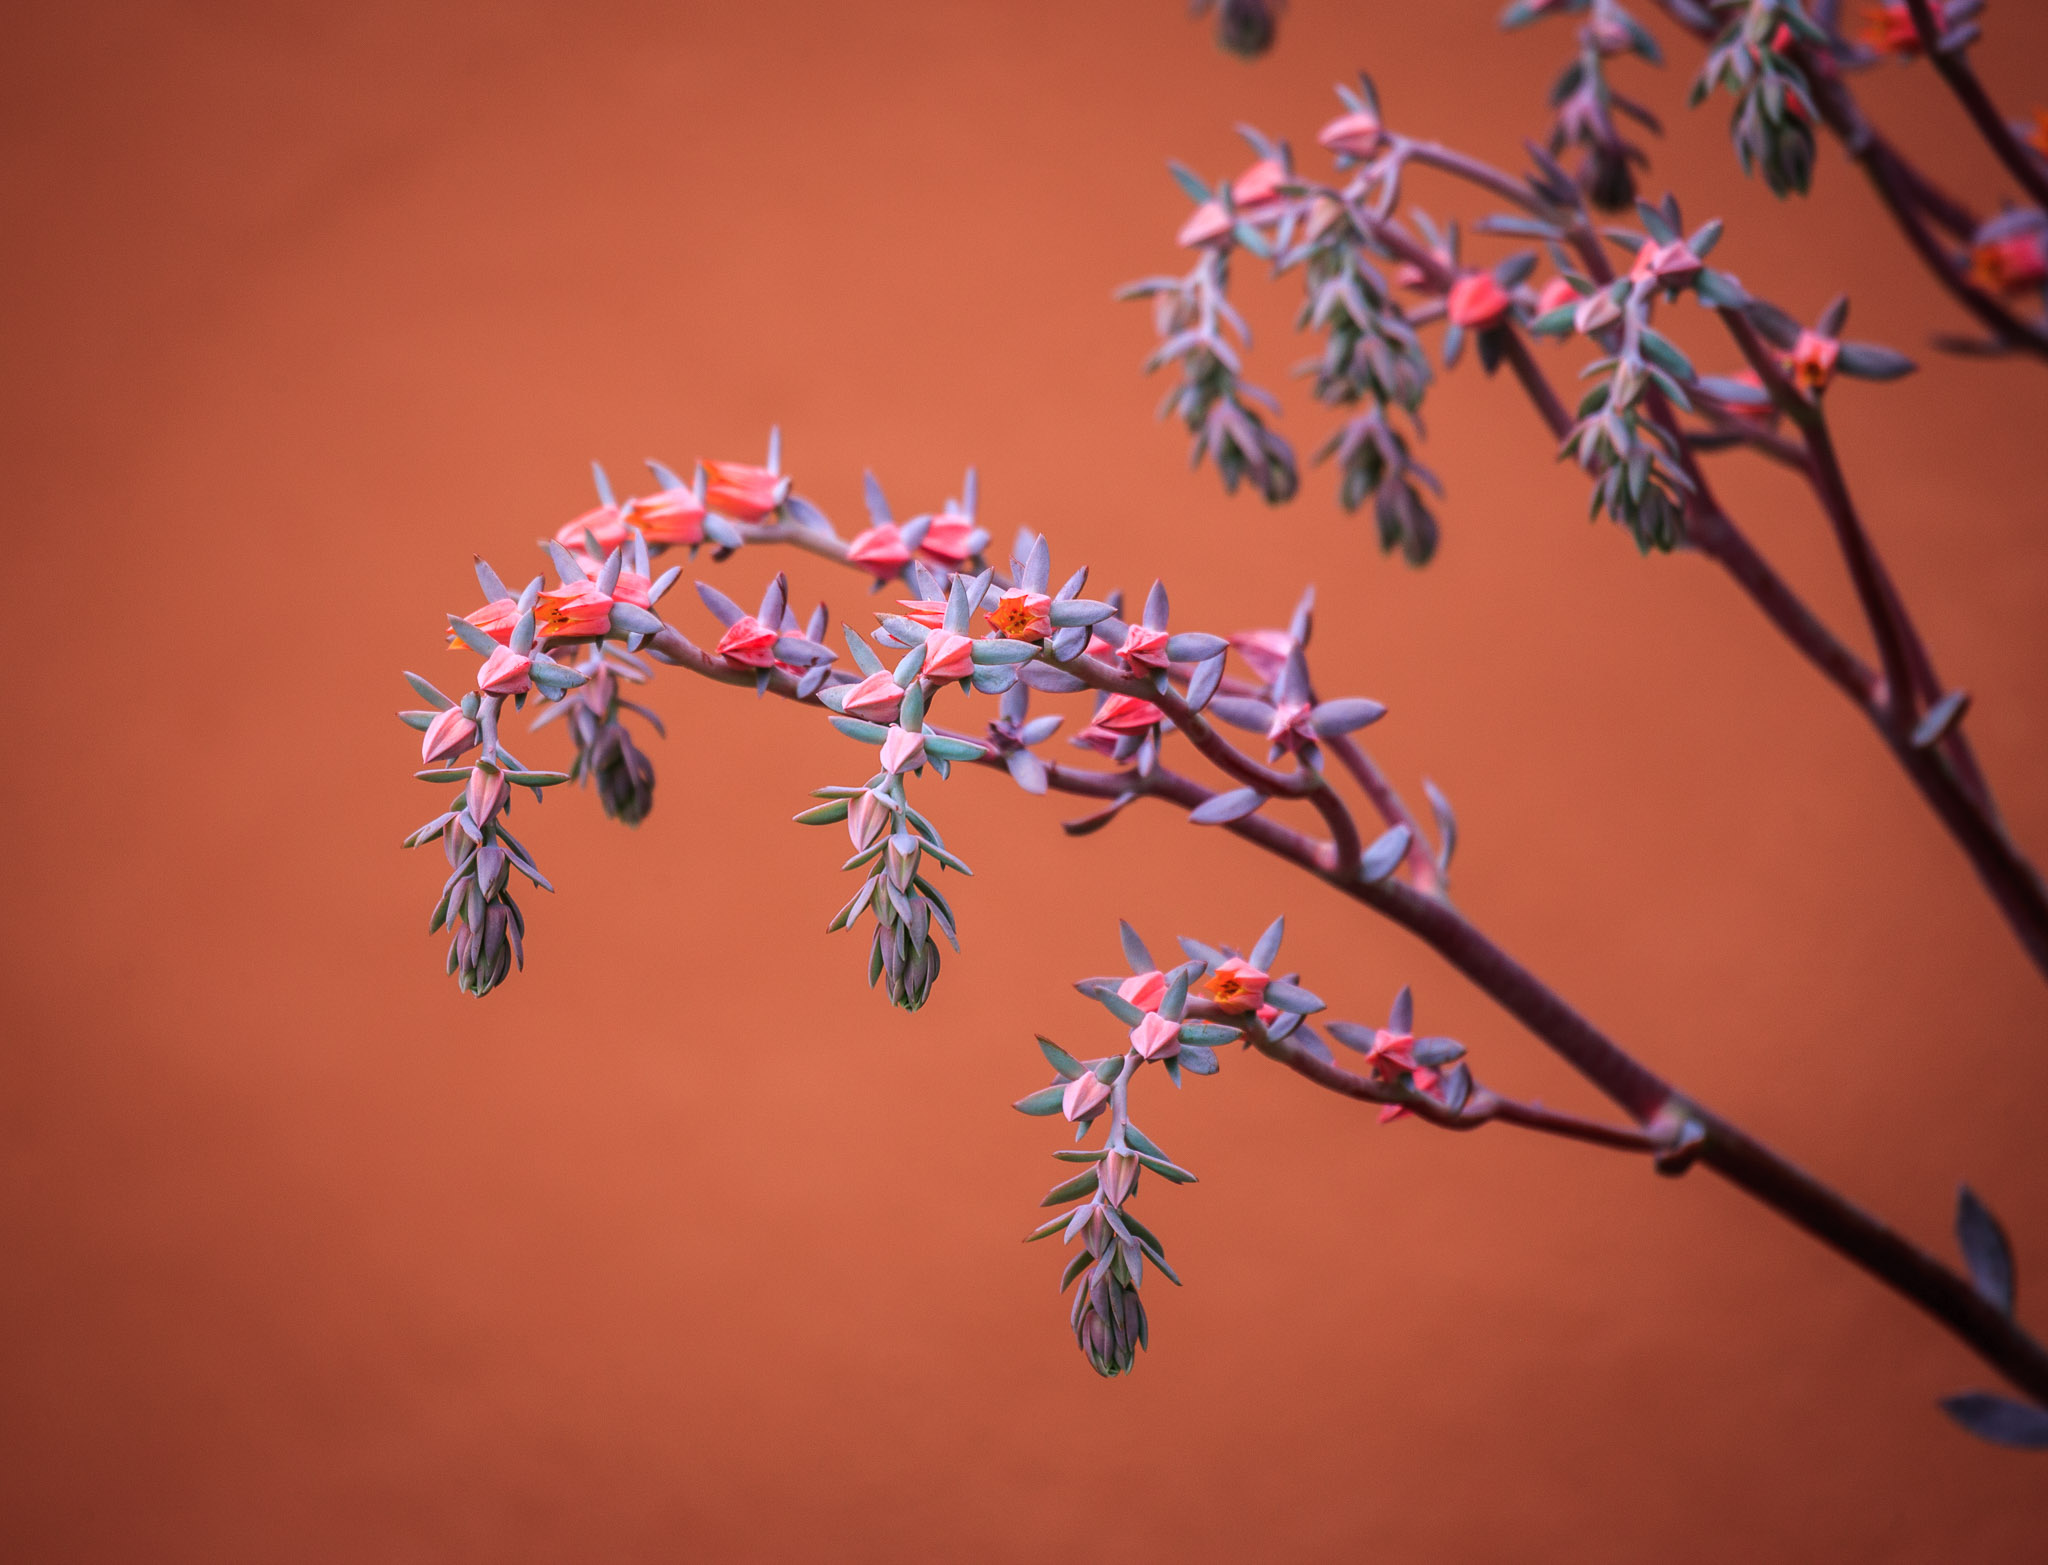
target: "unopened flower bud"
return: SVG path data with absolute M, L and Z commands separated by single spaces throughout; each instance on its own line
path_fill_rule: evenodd
M 715 653 L 730 662 L 750 667 L 766 668 L 774 665 L 774 646 L 779 637 L 777 632 L 763 625 L 753 615 L 743 615 L 726 630 L 714 649 Z
M 1122 981 L 1117 990 L 1118 996 L 1143 1011 L 1156 1011 L 1164 1001 L 1166 981 L 1163 973 L 1155 969 L 1144 973 L 1134 975 Z
M 1142 1059 L 1150 1061 L 1171 1057 L 1179 1052 L 1179 1024 L 1154 1011 L 1147 1013 L 1129 1035 L 1131 1048 Z
M 925 741 L 922 732 L 913 732 L 892 724 L 881 748 L 881 763 L 884 769 L 893 774 L 921 766 L 925 759 Z
M 933 684 L 969 676 L 973 673 L 972 639 L 960 633 L 939 629 L 930 633 L 925 644 L 926 657 L 919 673 L 924 680 Z
M 879 523 L 856 536 L 848 546 L 847 560 L 868 570 L 879 580 L 884 580 L 895 574 L 910 561 L 912 554 L 899 528 L 890 523 Z
M 457 706 L 448 708 L 435 714 L 423 736 L 422 751 L 422 764 L 431 765 L 437 761 L 452 759 L 465 751 L 477 741 L 478 725 Z
M 761 521 L 780 507 L 789 493 L 791 479 L 761 467 L 737 463 L 707 461 L 702 464 L 706 478 L 705 503 L 708 508 L 734 521 L 749 523 Z
M 1062 1113 L 1067 1120 L 1077 1122 L 1087 1119 L 1109 1100 L 1112 1089 L 1091 1071 L 1085 1072 L 1067 1085 L 1062 1097 Z
M 1121 1206 L 1133 1191 L 1137 1182 L 1141 1166 L 1136 1155 L 1123 1150 L 1109 1150 L 1099 1165 L 1099 1186 L 1104 1199 L 1111 1205 Z
M 530 687 L 531 658 L 500 645 L 480 666 L 476 681 L 479 690 L 487 694 L 506 696 L 524 694 Z
M 887 724 L 896 722 L 904 692 L 887 671 L 878 671 L 847 690 L 841 709 L 843 714 L 869 721 Z

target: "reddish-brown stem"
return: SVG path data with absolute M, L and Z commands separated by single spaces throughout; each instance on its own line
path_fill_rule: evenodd
M 1402 826 L 1410 832 L 1406 860 L 1412 881 L 1425 893 L 1441 894 L 1442 878 L 1419 822 L 1396 790 L 1353 736 L 1346 734 L 1325 739 L 1325 746 L 1349 773 L 1389 827 Z
M 1927 0 L 1905 0 L 1926 55 L 1953 92 L 1987 144 L 2036 205 L 2048 211 L 2048 180 L 2036 159 L 2018 141 L 1974 71 L 1962 49 L 1945 49 L 1941 41 L 1941 28 Z
M 2048 1403 L 2048 1353 L 2013 1320 L 1987 1303 L 1964 1277 L 1743 1132 L 1677 1091 L 1622 1049 L 1444 900 L 1393 878 L 1367 883 L 1335 846 L 1261 814 L 1229 822 L 1221 829 L 1281 857 L 1415 934 L 1504 1008 L 1640 1125 L 1661 1150 L 1685 1134 L 1700 1161 L 1920 1306 L 2032 1398 Z M 1163 766 L 1140 779 L 1133 771 L 1095 772 L 1049 765 L 1049 788 L 1096 798 L 1118 798 L 1135 791 L 1190 811 L 1215 796 L 1212 790 Z M 1192 740 L 1204 734 L 1212 761 L 1228 752 L 1232 777 L 1254 777 L 1267 770 L 1239 755 L 1173 692 L 1137 684 L 1085 655 L 1067 667 L 1098 689 L 1127 690 L 1158 702 Z M 653 655 L 729 684 L 751 685 L 756 675 L 702 651 L 671 626 L 648 643 Z M 1334 799 L 1318 776 L 1309 788 L 1274 773 L 1286 796 Z M 1332 1090 L 1359 1097 L 1348 1082 L 1285 1061 Z M 793 698 L 796 681 L 776 670 L 769 688 Z M 1001 768 L 993 753 L 980 764 Z M 1502 1109 L 1495 1116 L 1510 1119 L 1518 1110 Z

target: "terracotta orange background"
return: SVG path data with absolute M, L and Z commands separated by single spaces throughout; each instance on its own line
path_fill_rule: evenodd
M 1383 559 L 1319 475 L 1289 510 L 1226 501 L 1151 415 L 1147 321 L 1111 285 L 1172 263 L 1169 154 L 1228 170 L 1237 118 L 1306 140 L 1354 66 L 1376 71 L 1398 123 L 1510 160 L 1566 40 L 1494 33 L 1492 4 L 1298 3 L 1279 53 L 1253 68 L 1221 56 L 1177 4 L 279 5 L 193 2 L 15 16 L 4 62 L 6 465 L 14 579 L 0 1305 L 0 1552 L 17 1561 L 978 1559 L 1599 1561 L 2019 1558 L 2048 1524 L 2043 1462 L 1967 1444 L 1931 1405 L 1985 1375 L 1910 1309 L 1716 1182 L 1517 1135 L 1388 1128 L 1251 1058 L 1145 1112 L 1204 1181 L 1144 1199 L 1190 1286 L 1156 1290 L 1154 1348 L 1129 1381 L 1097 1382 L 1072 1348 L 1048 1250 L 1021 1246 L 1058 1137 L 1003 1106 L 1041 1078 L 1034 1029 L 1092 1048 L 1102 1021 L 1065 983 L 1114 962 L 1114 918 L 1241 943 L 1285 909 L 1292 956 L 1341 1013 L 1374 1018 L 1402 981 L 1501 1086 L 1592 1109 L 1592 1096 L 1424 949 L 1238 844 L 1144 809 L 1085 843 L 1060 836 L 1061 806 L 970 776 L 941 791 L 940 816 L 981 874 L 956 892 L 969 944 L 924 1014 L 905 1019 L 865 993 L 860 947 L 821 928 L 847 889 L 834 843 L 786 824 L 806 788 L 855 766 L 821 722 L 666 676 L 658 810 L 633 834 L 568 796 L 522 825 L 562 892 L 533 900 L 532 971 L 482 1005 L 457 996 L 424 925 L 441 861 L 395 851 L 432 799 L 411 780 L 400 666 L 445 671 L 437 617 L 470 604 L 469 551 L 502 562 L 588 502 L 584 462 L 754 455 L 777 419 L 800 483 L 846 523 L 870 463 L 906 507 L 930 506 L 976 461 L 992 526 L 1050 529 L 1062 559 L 1140 588 L 1163 563 L 1184 624 L 1269 624 L 1315 579 L 1323 683 L 1390 702 L 1375 748 L 1411 791 L 1427 771 L 1461 807 L 1460 904 L 1653 1064 L 1935 1245 L 1965 1176 L 2006 1216 L 2031 1279 L 2048 1256 L 2048 995 L 1867 731 L 1704 564 L 1640 558 L 1584 504 L 1511 387 L 1461 372 L 1438 391 L 1426 457 L 1451 484 L 1442 559 L 1422 574 Z M 1858 490 L 1946 666 L 2020 838 L 2048 851 L 2044 371 L 1929 356 L 1915 380 L 1832 399 Z M 1731 221 L 1724 263 L 1806 313 L 1848 287 L 1856 332 L 1913 348 L 1956 323 L 1832 149 L 1811 202 L 1782 207 L 1732 171 L 1717 106 L 1688 115 L 1675 68 L 1627 74 L 1672 122 L 1657 174 Z M 1818 518 L 1791 485 L 1737 466 L 1722 481 L 1752 531 L 1838 617 L 1853 613 Z M 1881 72 L 1869 99 L 1983 203 L 1999 183 L 1926 72 Z M 2048 44 L 2048 18 L 1994 5 L 1986 70 L 2016 108 Z M 1248 280 L 1267 381 L 1284 379 L 1292 294 Z M 800 590 L 861 613 L 846 581 L 799 569 Z M 769 562 L 742 560 L 718 579 L 751 598 Z

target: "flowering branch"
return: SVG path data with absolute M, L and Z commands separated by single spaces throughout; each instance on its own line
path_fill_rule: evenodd
M 1864 712 L 1967 856 L 2028 955 L 2048 975 L 2048 888 L 2002 827 L 1989 788 L 1960 728 L 1968 698 L 1944 687 L 1856 509 L 1825 421 L 1823 392 L 1838 375 L 1885 381 L 1911 371 L 1911 361 L 1880 345 L 1840 340 L 1847 304 L 1839 300 L 1809 329 L 1705 262 L 1722 235 L 1718 221 L 1683 234 L 1675 201 L 1637 204 L 1640 229 L 1595 225 L 1576 182 L 1538 150 L 1534 173 L 1519 180 L 1474 158 L 1388 130 L 1370 81 L 1339 90 L 1345 111 L 1318 134 L 1349 180 L 1325 185 L 1296 171 L 1287 147 L 1247 130 L 1256 161 L 1241 177 L 1211 189 L 1183 170 L 1176 175 L 1199 204 L 1179 241 L 1202 252 L 1195 272 L 1222 288 L 1227 251 L 1242 247 L 1304 277 L 1303 324 L 1326 334 L 1329 347 L 1314 369 L 1317 400 L 1338 405 L 1370 398 L 1369 420 L 1383 430 L 1394 411 L 1416 416 L 1431 376 L 1418 331 L 1425 313 L 1396 299 L 1396 283 L 1441 307 L 1443 366 L 1454 366 L 1470 338 L 1484 370 L 1507 366 L 1548 428 L 1593 480 L 1593 507 L 1626 526 L 1642 550 L 1688 547 L 1716 559 L 1800 652 Z M 1835 533 L 1883 670 L 1873 673 L 1794 592 L 1720 506 L 1698 458 L 1704 449 L 1748 448 L 1801 472 Z M 1417 212 L 1412 231 L 1400 212 L 1403 175 L 1411 165 L 1441 170 L 1510 206 L 1475 223 L 1478 232 L 1545 242 L 1557 272 L 1539 291 L 1529 284 L 1538 260 L 1526 250 L 1482 271 L 1461 262 L 1457 228 L 1439 231 Z M 1654 324 L 1656 305 L 1690 295 L 1720 318 L 1749 367 L 1737 377 L 1703 375 Z M 1393 465 L 1351 462 L 1353 421 L 1326 450 L 1348 458 L 1339 494 L 1349 507 L 1374 494 L 1386 547 L 1409 539 L 1386 515 L 1412 513 Z M 1537 362 L 1525 333 L 1587 340 L 1604 354 L 1581 372 L 1598 378 L 1572 411 Z M 1419 563 L 1436 543 L 1432 516 L 1424 549 L 1406 549 Z M 1615 249 L 1633 258 L 1622 276 L 1609 259 Z M 1394 262 L 1393 283 L 1380 276 L 1379 262 Z

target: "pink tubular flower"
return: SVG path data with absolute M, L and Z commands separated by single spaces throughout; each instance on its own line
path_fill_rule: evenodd
M 1144 1011 L 1157 1011 L 1165 996 L 1166 981 L 1163 973 L 1155 969 L 1126 979 L 1118 986 L 1117 992 L 1120 998 Z
M 1183 247 L 1196 248 L 1222 241 L 1227 242 L 1234 226 L 1232 218 L 1219 201 L 1208 201 L 1200 204 L 1176 234 L 1176 243 Z
M 1312 706 L 1306 702 L 1285 702 L 1278 706 L 1266 735 L 1270 743 L 1291 749 L 1315 745 L 1319 737 L 1311 724 Z
M 1067 1120 L 1076 1122 L 1086 1119 L 1104 1104 L 1111 1096 L 1111 1088 L 1096 1077 L 1092 1071 L 1086 1071 L 1067 1085 L 1062 1098 L 1062 1113 Z
M 1117 733 L 1139 733 L 1161 721 L 1164 715 L 1155 704 L 1137 697 L 1117 694 L 1109 697 L 1097 713 L 1091 725 Z
M 1703 268 L 1703 263 L 1683 240 L 1674 240 L 1667 243 L 1647 242 L 1638 250 L 1629 275 L 1634 280 L 1651 278 L 1662 284 L 1676 286 L 1694 279 Z
M 879 670 L 848 690 L 842 706 L 845 715 L 876 722 L 893 723 L 897 718 L 904 693 L 888 672 Z
M 1377 148 L 1384 136 L 1384 130 L 1375 114 L 1360 111 L 1341 116 L 1325 124 L 1317 135 L 1318 143 L 1331 153 L 1359 158 L 1367 157 Z
M 501 770 L 494 767 L 487 768 L 481 764 L 472 768 L 466 791 L 467 806 L 472 819 L 480 829 L 510 800 L 510 784 Z
M 1417 1090 L 1426 1091 L 1434 1086 L 1440 1078 L 1436 1071 L 1418 1064 L 1413 1054 L 1414 1038 L 1409 1034 L 1379 1029 L 1375 1034 L 1374 1042 L 1366 1057 L 1377 1078 L 1389 1084 L 1397 1084 L 1405 1076 Z M 1383 1123 L 1402 1117 L 1410 1111 L 1402 1104 L 1383 1105 L 1378 1118 Z
M 1114 1206 L 1121 1206 L 1130 1196 L 1136 1185 L 1141 1166 L 1136 1154 L 1121 1150 L 1109 1150 L 1099 1165 L 1099 1184 L 1104 1200 Z
M 454 759 L 476 742 L 479 728 L 475 721 L 464 715 L 460 707 L 450 707 L 435 714 L 423 736 L 422 751 L 422 764 L 431 765 L 437 761 Z
M 1579 295 L 1569 282 L 1562 277 L 1553 277 L 1545 285 L 1538 297 L 1536 308 L 1539 316 L 1568 305 L 1576 305 Z
M 477 688 L 485 694 L 512 696 L 525 693 L 530 687 L 531 658 L 501 645 L 493 651 L 480 667 L 477 676 Z
M 985 619 L 991 629 L 1006 639 L 1037 642 L 1051 633 L 1050 611 L 1051 599 L 1047 595 L 1019 588 L 1004 591 L 1000 596 L 996 607 L 986 612 Z
M 1220 1010 L 1234 1014 L 1254 1010 L 1262 1003 L 1271 976 L 1241 958 L 1233 957 L 1223 962 L 1201 985 Z
M 1261 629 L 1233 634 L 1225 638 L 1262 683 L 1270 685 L 1278 678 L 1294 645 L 1293 637 L 1286 632 L 1274 629 Z
M 881 763 L 884 770 L 893 774 L 909 770 L 922 765 L 925 759 L 925 743 L 923 734 L 892 725 L 881 747 Z
M 634 498 L 626 508 L 626 521 L 640 530 L 649 545 L 692 545 L 704 541 L 703 522 L 707 508 L 690 489 L 676 488 Z
M 972 652 L 973 640 L 965 635 L 943 629 L 931 631 L 925 643 L 925 659 L 919 673 L 925 681 L 936 684 L 949 680 L 969 677 L 973 671 Z
M 1127 667 L 1135 671 L 1140 665 L 1166 669 L 1171 664 L 1165 650 L 1169 637 L 1167 631 L 1150 629 L 1140 625 L 1133 625 L 1128 629 L 1124 642 L 1116 651 Z
M 915 623 L 934 630 L 942 628 L 947 605 L 943 600 L 898 600 L 904 617 Z
M 2016 294 L 2040 289 L 2048 279 L 2048 251 L 2040 232 L 2015 234 L 1977 244 L 1972 251 L 1971 273 L 1972 279 L 1993 292 Z
M 1129 1036 L 1132 1050 L 1142 1059 L 1150 1061 L 1171 1057 L 1179 1052 L 1179 1024 L 1166 1018 L 1157 1012 L 1148 1012 Z
M 1293 176 L 1275 159 L 1263 158 L 1256 162 L 1234 181 L 1231 188 L 1232 201 L 1240 212 L 1250 212 L 1273 203 L 1280 198 L 1280 186 Z
M 1496 324 L 1509 312 L 1512 300 L 1489 272 L 1466 273 L 1453 282 L 1446 296 L 1446 312 L 1450 322 L 1467 329 L 1483 329 Z
M 599 589 L 592 580 L 566 581 L 556 588 L 541 594 L 537 604 L 538 632 L 545 638 L 577 638 L 603 636 L 609 629 L 612 598 Z
M 1840 342 L 1808 330 L 1802 330 L 1785 365 L 1795 384 L 1809 393 L 1817 392 L 1825 388 L 1832 378 L 1840 350 Z
M 953 511 L 946 511 L 932 516 L 920 546 L 923 552 L 949 565 L 957 566 L 966 562 L 972 555 L 971 541 L 976 528 L 972 518 Z
M 627 538 L 628 525 L 620 508 L 613 505 L 602 505 L 562 525 L 554 539 L 567 549 L 582 549 L 586 547 L 586 532 L 595 537 L 600 552 L 608 553 Z
M 644 609 L 652 609 L 651 594 L 652 584 L 648 577 L 630 570 L 622 570 L 611 596 L 614 601 L 626 603 Z
M 764 519 L 779 508 L 788 495 L 791 479 L 761 467 L 738 463 L 706 461 L 702 464 L 706 477 L 705 506 L 730 520 L 752 523 Z
M 510 597 L 504 597 L 487 604 L 465 616 L 465 620 L 502 645 L 508 643 L 520 617 L 516 601 Z M 448 644 L 453 648 L 464 645 L 451 629 Z
M 884 522 L 871 527 L 854 538 L 848 548 L 848 561 L 869 570 L 878 580 L 884 580 L 893 575 L 909 562 L 912 556 L 899 528 L 893 524 Z
M 759 668 L 772 667 L 775 661 L 773 649 L 779 634 L 765 627 L 753 615 L 744 615 L 727 629 L 714 648 L 714 653 L 732 663 Z

